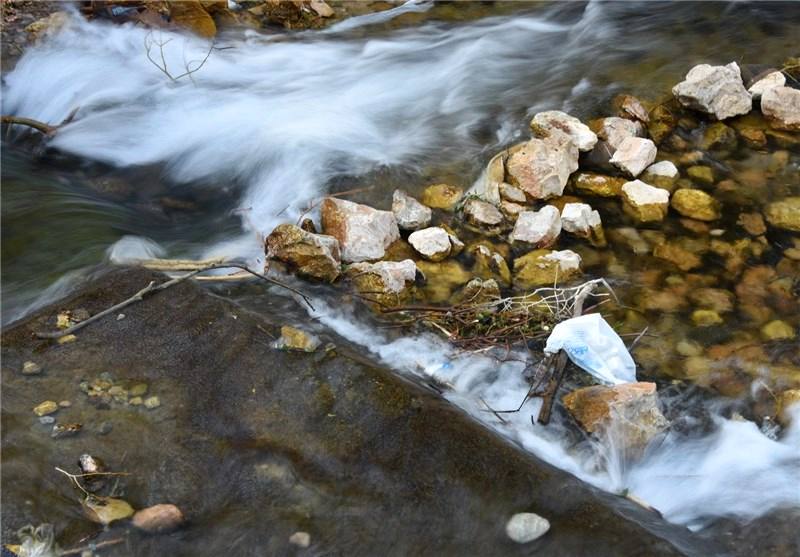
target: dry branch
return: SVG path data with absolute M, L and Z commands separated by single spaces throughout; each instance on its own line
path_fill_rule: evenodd
M 186 274 L 169 280 L 158 285 L 153 281 L 129 298 L 63 330 L 50 332 L 36 332 L 35 337 L 42 339 L 57 339 L 73 333 L 94 322 L 110 314 L 115 313 L 127 306 L 142 300 L 146 295 L 164 290 L 191 278 L 203 272 L 218 269 L 237 268 L 251 275 L 287 290 L 301 297 L 306 304 L 314 311 L 314 308 L 309 297 L 300 291 L 280 281 L 253 270 L 243 264 L 234 262 L 215 262 L 193 270 Z M 196 264 L 197 262 L 177 261 L 182 264 Z M 157 261 L 162 262 L 169 262 L 169 260 L 149 260 L 144 263 Z M 175 267 L 181 267 L 173 263 L 171 270 L 176 270 Z M 157 270 L 164 270 L 163 267 Z

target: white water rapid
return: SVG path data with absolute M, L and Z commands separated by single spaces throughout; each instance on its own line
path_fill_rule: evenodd
M 207 246 L 203 255 L 220 254 L 259 258 L 262 248 L 256 233 L 267 234 L 275 224 L 296 218 L 306 204 L 342 176 L 355 177 L 383 168 L 419 169 L 441 160 L 470 161 L 475 177 L 491 155 L 524 133 L 525 115 L 544 109 L 563 109 L 585 118 L 595 99 L 614 89 L 603 67 L 662 48 L 668 37 L 652 34 L 653 19 L 643 18 L 627 44 L 619 44 L 621 27 L 606 16 L 604 4 L 591 3 L 576 16 L 539 14 L 489 18 L 461 24 L 428 23 L 415 27 L 363 34 L 364 28 L 403 12 L 427 10 L 428 4 L 409 4 L 392 12 L 349 19 L 323 32 L 267 36 L 249 32 L 221 36 L 205 65 L 190 77 L 173 82 L 147 58 L 144 46 L 149 32 L 140 28 L 74 21 L 63 33 L 28 52 L 3 82 L 3 112 L 58 123 L 78 106 L 75 121 L 60 130 L 51 145 L 61 150 L 119 167 L 158 165 L 173 184 L 235 185 L 242 189 L 243 232 L 226 242 Z M 701 436 L 669 435 L 650 448 L 642 460 L 627 464 L 612 446 L 569 442 L 558 422 L 547 428 L 531 426 L 540 402 L 532 400 L 518 413 L 504 415 L 504 422 L 485 410 L 517 408 L 528 388 L 517 366 L 479 357 L 457 358 L 441 340 L 425 337 L 388 340 L 351 315 L 318 302 L 318 320 L 400 372 L 432 377 L 453 387 L 449 398 L 488 426 L 547 461 L 611 493 L 626 490 L 661 511 L 668 520 L 697 528 L 720 515 L 749 519 L 781 506 L 800 506 L 800 415 L 779 440 L 769 439 L 752 422 L 729 420 L 713 407 L 714 431 Z M 186 61 L 203 59 L 210 44 L 187 36 L 155 32 L 155 39 L 172 39 L 164 49 L 166 63 L 172 74 L 182 73 Z M 113 257 L 155 247 L 128 241 L 114 247 Z M 676 67 L 689 67 L 689 57 L 676 52 Z

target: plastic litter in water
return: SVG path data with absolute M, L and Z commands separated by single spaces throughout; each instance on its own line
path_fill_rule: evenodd
M 544 351 L 549 354 L 554 354 L 563 349 L 568 355 L 571 361 L 601 382 L 607 384 L 618 384 L 636 382 L 635 364 L 623 341 L 600 314 L 588 314 L 563 321 L 556 325 L 548 338 Z

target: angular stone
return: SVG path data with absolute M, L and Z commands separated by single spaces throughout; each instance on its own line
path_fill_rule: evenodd
M 501 212 L 507 220 L 511 223 L 515 223 L 520 214 L 528 210 L 526 206 L 503 200 L 505 201 L 501 201 L 499 208 Z
M 646 129 L 643 124 L 626 118 L 614 117 L 606 117 L 595 122 L 595 126 L 597 130 L 597 136 L 608 144 L 612 152 L 616 151 L 624 140 L 633 137 L 644 137 Z
M 588 240 L 596 247 L 604 247 L 607 245 L 601 219 L 598 211 L 592 209 L 590 205 L 583 203 L 567 203 L 562 210 L 561 215 L 561 222 L 564 230 L 577 236 Z
M 590 151 L 597 142 L 597 136 L 590 129 L 578 119 L 563 112 L 555 110 L 537 113 L 531 122 L 530 126 L 535 136 L 542 138 L 547 138 L 553 129 L 566 133 L 572 140 L 580 151 Z
M 447 211 L 452 211 L 463 195 L 463 189 L 446 184 L 435 184 L 426 187 L 421 196 L 421 202 L 425 205 L 431 208 L 440 209 Z
M 526 289 L 565 283 L 571 280 L 580 274 L 580 267 L 581 259 L 578 254 L 570 250 L 556 251 L 542 249 L 532 251 L 514 260 L 514 267 L 513 282 L 515 287 Z
M 748 91 L 751 95 L 753 99 L 760 99 L 763 93 L 768 89 L 785 86 L 786 78 L 782 72 L 777 70 L 771 72 L 756 80 L 753 84 L 748 87 Z
M 713 66 L 706 64 L 697 65 L 689 71 L 684 81 L 673 87 L 672 91 L 679 102 L 685 106 L 710 114 L 719 120 L 723 120 L 734 116 L 746 114 L 752 109 L 752 101 L 750 93 L 744 88 L 739 67 L 733 62 L 725 66 Z
M 767 135 L 763 130 L 755 128 L 744 127 L 737 130 L 740 137 L 749 148 L 754 149 L 764 149 L 767 145 Z
M 654 187 L 639 180 L 625 183 L 622 188 L 623 209 L 629 215 L 643 223 L 648 222 L 654 222 L 663 220 L 668 211 L 670 195 L 668 191 L 663 189 Z
M 779 228 L 796 232 L 800 232 L 800 195 L 793 197 L 787 197 L 781 200 L 770 203 L 765 210 L 765 215 L 766 219 L 770 225 Z
M 334 237 L 339 241 L 342 262 L 359 262 L 379 259 L 384 256 L 386 248 L 401 236 L 393 213 L 386 211 L 382 211 L 360 204 L 335 198 L 329 197 L 323 201 L 321 209 L 322 225 L 324 233 Z
M 653 186 L 661 188 L 666 190 L 672 192 L 679 177 L 679 172 L 676 166 L 670 161 L 660 161 L 649 166 L 645 169 L 640 177 L 642 181 Z
M 413 232 L 407 239 L 416 252 L 426 259 L 432 261 L 440 261 L 448 257 L 454 251 L 454 246 L 459 246 L 463 249 L 463 244 L 454 236 L 441 227 L 431 227 Z
M 323 0 L 310 0 L 309 7 L 321 17 L 325 18 L 329 18 L 335 16 L 335 11 Z
M 335 237 L 312 233 L 290 224 L 281 224 L 274 229 L 266 239 L 266 255 L 268 259 L 275 259 L 284 262 L 290 270 L 302 276 L 333 283 L 339 275 L 341 264 L 339 242 Z
M 521 204 L 525 204 L 527 200 L 525 193 L 520 189 L 507 183 L 501 182 L 499 188 L 500 197 L 504 200 L 514 203 Z
M 708 186 L 713 184 L 715 180 L 714 172 L 710 167 L 702 165 L 695 165 L 689 167 L 686 172 L 689 178 L 696 183 Z
M 281 336 L 276 343 L 276 347 L 280 349 L 293 350 L 307 352 L 314 352 L 321 344 L 321 340 L 317 336 L 292 326 L 285 325 L 281 327 Z
M 350 266 L 347 272 L 358 292 L 378 304 L 391 307 L 403 303 L 409 294 L 409 287 L 415 284 L 419 271 L 414 261 L 409 259 L 400 262 L 382 261 L 375 263 L 360 262 Z
M 704 221 L 711 221 L 719 219 L 721 215 L 720 208 L 720 203 L 707 193 L 701 190 L 681 188 L 675 191 L 671 198 L 671 204 L 672 208 L 682 215 L 694 219 Z
M 769 122 L 771 127 L 781 130 L 792 131 L 800 131 L 800 90 L 788 87 L 776 87 L 765 90 L 761 99 L 761 110 L 765 117 Z
M 513 244 L 518 243 L 528 244 L 538 248 L 551 247 L 557 240 L 561 231 L 562 225 L 558 209 L 552 206 L 548 205 L 543 207 L 538 211 L 524 211 L 518 217 L 513 230 L 509 237 L 509 241 Z
M 687 294 L 692 303 L 701 308 L 711 309 L 719 313 L 724 313 L 731 312 L 734 308 L 735 297 L 733 293 L 724 289 L 704 287 L 692 290 Z
M 506 172 L 510 182 L 521 189 L 530 197 L 534 199 L 545 199 L 561 196 L 570 174 L 578 169 L 578 149 L 570 137 L 557 129 L 553 129 L 546 139 L 533 138 L 508 157 L 506 164 Z
M 655 383 L 639 382 L 608 386 L 591 386 L 578 389 L 564 396 L 563 401 L 566 408 L 585 430 L 590 433 L 610 432 L 615 441 L 627 448 L 643 449 L 652 439 L 666 429 L 669 423 L 662 413 L 659 407 Z
M 646 124 L 649 122 L 649 115 L 648 111 L 639 99 L 631 95 L 621 94 L 614 99 L 614 104 L 622 118 L 628 118 L 640 121 Z
M 393 194 L 392 207 L 392 211 L 395 216 L 398 226 L 402 230 L 418 230 L 426 227 L 430 224 L 432 216 L 432 212 L 430 208 L 421 203 L 401 190 L 395 190 Z
M 648 133 L 652 140 L 657 144 L 661 144 L 661 142 L 671 134 L 677 124 L 677 121 L 673 113 L 668 106 L 663 105 L 659 105 L 654 108 L 650 114 L 650 121 L 647 128 Z
M 570 177 L 570 184 L 575 193 L 605 197 L 617 197 L 621 192 L 622 185 L 627 181 L 623 178 L 610 176 L 589 172 L 577 172 Z
M 491 228 L 501 226 L 504 222 L 503 214 L 493 205 L 485 201 L 475 198 L 469 198 L 463 207 L 463 213 L 467 222 L 473 226 Z
M 609 162 L 630 176 L 635 177 L 639 175 L 643 170 L 652 164 L 655 159 L 658 150 L 652 140 L 635 137 L 630 137 L 623 140 L 620 144 Z

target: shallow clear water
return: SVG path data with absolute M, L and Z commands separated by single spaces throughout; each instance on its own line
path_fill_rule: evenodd
M 451 7 L 416 6 L 397 21 L 389 16 L 354 18 L 325 31 L 282 35 L 234 32 L 222 36 L 206 65 L 191 78 L 172 83 L 144 55 L 145 29 L 78 23 L 48 43 L 30 51 L 3 80 L 3 111 L 57 123 L 79 106 L 75 121 L 59 131 L 50 146 L 80 161 L 49 152 L 33 160 L 21 135 L 3 145 L 3 320 L 8 321 L 66 288 L 69 273 L 101 260 L 106 249 L 126 234 L 150 239 L 170 257 L 225 255 L 261 258 L 260 238 L 279 222 L 294 221 L 314 198 L 326 192 L 372 186 L 352 198 L 386 208 L 396 186 L 418 193 L 427 184 L 442 181 L 469 188 L 495 152 L 527 136 L 526 121 L 536 111 L 559 108 L 585 120 L 610 113 L 609 100 L 620 91 L 661 100 L 690 67 L 699 62 L 778 65 L 796 50 L 795 4 L 652 3 L 516 4 L 473 12 L 465 23 Z M 538 401 L 503 424 L 482 410 L 480 398 L 495 408 L 515 407 L 528 388 L 517 367 L 479 358 L 455 359 L 446 344 L 431 337 L 383 338 L 360 316 L 328 309 L 312 317 L 353 343 L 370 348 L 378 358 L 398 371 L 435 377 L 454 386 L 449 398 L 529 451 L 609 491 L 630 490 L 677 522 L 696 526 L 723 514 L 749 519 L 776 507 L 800 505 L 800 494 L 788 490 L 800 467 L 797 432 L 787 431 L 780 440 L 769 439 L 752 423 L 729 420 L 731 401 L 717 400 L 705 408 L 719 427 L 702 439 L 671 437 L 631 469 L 612 448 L 606 456 L 583 443 L 568 443 L 559 424 L 544 432 L 530 426 Z M 590 272 L 612 272 L 627 302 L 635 298 L 646 263 L 620 253 L 616 264 Z M 206 42 L 177 35 L 164 51 L 170 69 L 206 54 Z M 796 152 L 768 195 L 798 193 Z M 689 335 L 685 320 L 658 318 L 657 331 Z M 666 357 L 646 371 L 660 378 L 676 376 L 667 367 L 682 364 Z M 117 256 L 142 243 L 117 244 Z M 750 169 L 761 163 L 746 160 L 736 163 Z

